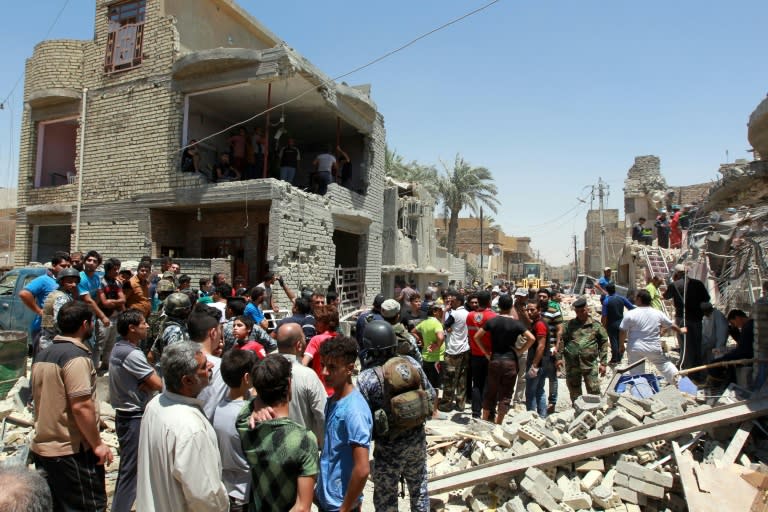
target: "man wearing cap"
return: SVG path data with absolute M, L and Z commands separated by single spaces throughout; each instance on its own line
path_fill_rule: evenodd
M 387 299 L 381 304 L 380 311 L 380 318 L 392 325 L 397 341 L 397 353 L 400 355 L 407 355 L 411 357 L 421 365 L 423 364 L 422 357 L 416 338 L 410 333 L 400 321 L 400 303 L 393 299 Z
M 669 248 L 670 229 L 669 219 L 667 217 L 666 209 L 662 208 L 656 219 L 655 224 L 657 235 L 657 242 L 659 247 L 667 249 Z
M 602 276 L 595 285 L 596 290 L 600 293 L 601 297 L 600 299 L 602 304 L 604 299 L 608 294 L 606 288 L 609 283 L 613 282 L 612 275 L 612 271 L 611 267 L 605 267 Z
M 685 265 L 677 264 L 674 268 L 672 281 L 663 295 L 664 299 L 673 299 L 675 306 L 675 323 L 679 326 L 684 326 L 688 329 L 686 334 L 678 334 L 678 341 L 681 352 L 681 369 L 690 368 L 701 365 L 702 324 L 703 316 L 701 308 L 701 303 L 710 301 L 710 296 L 704 284 L 699 280 L 687 276 Z
M 367 324 L 374 320 L 382 320 L 384 319 L 381 313 L 381 307 L 385 299 L 384 294 L 377 294 L 374 299 L 372 308 L 369 310 L 361 313 L 358 317 L 355 326 L 355 335 L 360 351 L 360 361 L 362 362 L 364 358 L 362 341 L 364 332 Z
M 599 377 L 605 375 L 608 359 L 609 338 L 605 329 L 601 324 L 590 317 L 586 299 L 581 297 L 572 304 L 577 317 L 567 322 L 563 331 L 562 344 L 556 355 L 558 369 L 565 363 L 566 382 L 569 390 L 571 401 L 575 401 L 582 393 L 582 379 L 589 394 L 600 394 Z
M 671 208 L 674 213 L 673 214 L 670 223 L 670 247 L 674 249 L 676 248 L 680 248 L 682 244 L 682 233 L 680 223 L 680 219 L 681 215 L 680 206 L 675 204 Z
M 456 410 L 463 412 L 466 401 L 467 374 L 470 350 L 467 327 L 467 317 L 469 313 L 464 306 L 465 299 L 463 295 L 455 291 L 449 293 L 447 297 L 451 307 L 444 322 L 446 337 L 446 348 L 442 379 L 443 393 L 438 409 L 443 412 L 449 412 L 453 410 L 455 401 Z

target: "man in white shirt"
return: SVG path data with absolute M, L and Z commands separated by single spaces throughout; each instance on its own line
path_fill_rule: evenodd
M 325 419 L 325 407 L 327 399 L 327 394 L 323 385 L 315 372 L 310 368 L 303 365 L 297 358 L 297 354 L 302 351 L 305 344 L 305 339 L 302 326 L 296 323 L 285 323 L 278 328 L 276 341 L 279 353 L 292 363 L 291 399 L 289 403 L 289 418 L 315 433 L 319 446 L 323 443 Z
M 335 157 L 331 153 L 330 146 L 325 148 L 324 152 L 319 154 L 312 163 L 317 173 L 318 188 L 317 193 L 322 196 L 326 194 L 328 185 L 332 182 L 332 175 L 337 171 L 337 162 Z
M 438 408 L 441 412 L 451 412 L 455 404 L 457 410 L 464 411 L 466 400 L 467 371 L 469 363 L 469 342 L 466 321 L 468 313 L 464 306 L 464 296 L 455 292 L 448 294 L 447 300 L 451 303 L 452 310 L 444 323 L 444 327 L 447 334 L 446 343 L 445 359 L 443 363 L 443 369 L 444 373 L 442 378 L 443 392 Z
M 221 479 L 222 467 L 216 435 L 210 423 L 201 410 L 202 404 L 197 397 L 208 385 L 212 365 L 200 349 L 199 344 L 183 342 L 166 347 L 162 357 L 165 391 L 156 397 L 147 405 L 142 421 L 139 445 L 136 510 L 144 512 L 193 510 L 199 512 L 228 510 L 229 501 L 226 489 Z
M 620 344 L 623 352 L 625 344 L 629 365 L 643 358 L 655 365 L 658 371 L 662 373 L 669 384 L 674 384 L 677 373 L 677 368 L 662 351 L 660 333 L 660 327 L 669 328 L 683 335 L 687 329 L 678 327 L 667 315 L 651 307 L 651 294 L 646 290 L 642 289 L 637 292 L 635 303 L 637 307 L 625 314 L 620 325 Z M 637 367 L 630 371 L 634 374 L 639 374 L 645 371 L 643 367 Z
M 202 403 L 203 412 L 212 424 L 217 405 L 227 396 L 229 389 L 222 377 L 220 371 L 221 360 L 220 356 L 223 349 L 223 342 L 222 329 L 220 325 L 220 310 L 208 307 L 203 310 L 192 311 L 188 319 L 188 332 L 191 340 L 199 344 L 201 350 L 212 365 L 210 383 L 197 397 Z

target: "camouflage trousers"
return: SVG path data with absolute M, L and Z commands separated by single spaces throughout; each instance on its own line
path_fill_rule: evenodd
M 442 364 L 442 377 L 443 395 L 439 402 L 438 409 L 444 412 L 452 412 L 454 400 L 459 410 L 463 411 L 466 401 L 467 372 L 469 361 L 469 351 L 460 354 L 454 355 L 445 354 L 445 358 Z
M 582 379 L 586 388 L 588 394 L 600 394 L 600 385 L 598 367 L 597 361 L 589 370 L 581 370 L 578 363 L 570 366 L 566 360 L 566 382 L 572 402 L 582 394 Z
M 410 499 L 410 508 L 412 512 L 429 512 L 429 506 L 427 466 L 426 439 L 423 431 L 418 435 L 392 441 L 376 440 L 374 451 L 374 465 L 372 476 L 374 487 L 373 503 L 376 512 L 398 512 L 398 494 L 401 474 L 404 478 L 407 486 Z

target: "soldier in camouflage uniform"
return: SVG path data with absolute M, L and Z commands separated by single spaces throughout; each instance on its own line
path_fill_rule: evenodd
M 562 345 L 557 352 L 557 364 L 559 369 L 565 361 L 566 372 L 566 381 L 572 402 L 582 394 L 582 378 L 589 394 L 600 394 L 600 386 L 599 377 L 605 375 L 608 359 L 609 338 L 604 327 L 590 316 L 586 300 L 583 296 L 572 303 L 577 317 L 568 322 L 563 330 Z
M 189 335 L 187 329 L 187 319 L 191 310 L 190 301 L 186 294 L 176 292 L 167 297 L 164 304 L 164 314 L 161 329 L 161 333 L 155 339 L 151 349 L 152 361 L 159 362 L 163 351 L 166 346 L 180 342 L 186 341 L 190 341 Z
M 165 299 L 175 292 L 175 285 L 169 280 L 164 278 L 159 280 L 156 286 L 156 292 L 159 303 L 155 309 L 154 307 L 147 320 L 149 327 L 147 338 L 140 343 L 140 346 L 147 356 L 150 362 L 159 361 L 159 354 L 156 353 L 157 359 L 152 359 L 151 352 L 153 344 L 161 335 L 166 317 L 166 313 L 164 310 Z
M 422 425 L 399 432 L 395 435 L 374 436 L 375 441 L 373 477 L 374 487 L 373 504 L 377 512 L 398 511 L 398 483 L 402 477 L 406 482 L 410 499 L 411 511 L 428 512 L 429 507 L 426 442 L 425 427 Z M 398 343 L 391 325 L 387 321 L 374 320 L 367 325 L 363 341 L 368 359 L 365 370 L 360 373 L 357 379 L 357 386 L 374 413 L 384 408 L 384 386 L 376 372 L 375 367 L 383 365 L 389 358 L 396 356 Z M 411 356 L 401 356 L 408 360 L 420 373 L 421 384 L 433 407 L 437 396 L 421 366 Z M 391 431 L 396 425 L 389 425 Z

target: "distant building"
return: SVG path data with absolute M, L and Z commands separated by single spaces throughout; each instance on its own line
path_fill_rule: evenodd
M 9 188 L 0 188 L 0 267 L 10 267 L 14 266 L 15 260 L 15 245 L 17 194 L 17 189 Z
M 584 267 L 588 275 L 601 277 L 604 266 L 616 267 L 617 263 L 626 239 L 626 231 L 624 220 L 619 218 L 619 209 L 603 209 L 603 218 L 605 229 L 605 258 L 604 265 L 601 265 L 601 227 L 599 210 L 588 210 L 584 238 Z
M 482 228 L 479 217 L 459 217 L 458 222 L 458 227 L 456 235 L 456 251 L 458 255 L 466 259 L 468 263 L 480 270 L 481 260 L 486 277 L 490 279 L 500 278 L 504 279 L 515 280 L 523 278 L 523 263 L 534 259 L 530 246 L 531 239 L 527 237 L 519 237 L 507 236 L 499 226 L 490 223 L 487 219 L 483 219 Z M 447 235 L 448 220 L 442 216 L 435 220 L 437 238 L 442 241 Z

